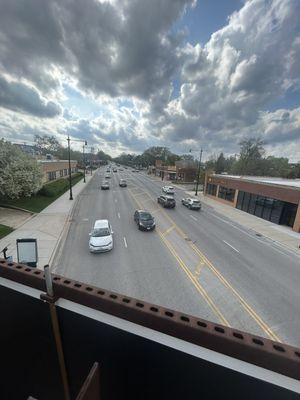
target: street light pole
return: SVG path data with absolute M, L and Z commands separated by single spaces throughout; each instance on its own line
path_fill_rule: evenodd
M 200 154 L 199 162 L 198 166 L 197 179 L 196 185 L 195 196 L 199 195 L 198 194 L 198 190 L 200 175 L 201 163 L 202 155 L 203 151 L 201 147 Z
M 84 172 L 84 183 L 86 183 L 86 170 L 85 157 L 84 152 L 85 146 L 87 142 L 85 141 L 83 145 L 83 156 Z
M 69 191 L 70 193 L 69 200 L 73 200 L 72 189 L 72 183 L 71 172 L 71 168 L 70 151 L 70 139 L 69 134 L 67 139 L 68 143 L 68 155 L 69 171 Z

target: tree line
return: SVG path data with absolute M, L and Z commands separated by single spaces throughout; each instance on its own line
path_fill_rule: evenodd
M 237 155 L 226 157 L 221 153 L 212 157 L 207 161 L 202 163 L 201 180 L 204 180 L 204 171 L 213 171 L 216 173 L 223 173 L 241 175 L 266 176 L 288 178 L 300 178 L 300 163 L 289 163 L 288 158 L 280 157 L 266 156 L 263 140 L 255 138 L 251 138 L 240 141 L 240 153 Z M 42 184 L 42 172 L 35 158 L 24 153 L 20 148 L 1 138 L 0 143 L 0 198 L 18 198 L 22 196 L 30 196 L 38 191 Z M 140 155 L 123 153 L 119 156 L 114 158 L 101 150 L 94 154 L 88 152 L 85 158 L 94 157 L 105 162 L 114 161 L 121 164 L 136 167 L 136 166 L 147 167 L 154 165 L 156 160 L 162 160 L 164 165 L 174 165 L 176 161 L 181 160 L 195 161 L 196 166 L 197 162 L 191 153 L 182 155 L 178 155 L 172 152 L 166 147 L 153 146 L 147 149 Z M 42 136 L 36 135 L 35 142 L 35 147 L 38 154 L 45 155 L 49 153 L 60 159 L 68 159 L 68 149 L 62 146 L 54 136 Z M 82 164 L 82 152 L 71 150 L 71 159 L 76 160 Z

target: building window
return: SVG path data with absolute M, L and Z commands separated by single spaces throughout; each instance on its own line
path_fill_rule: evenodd
M 240 191 L 238 197 L 237 204 L 237 208 L 259 217 L 277 224 L 282 224 L 290 226 L 293 226 L 294 220 L 295 220 L 297 205 L 271 198 L 258 195 L 246 192 Z
M 48 181 L 51 181 L 56 179 L 56 171 L 50 171 L 52 172 L 48 172 L 47 175 L 48 177 Z
M 235 193 L 235 189 L 227 188 L 223 186 L 220 186 L 219 189 L 218 197 L 224 199 L 224 200 L 233 202 L 234 200 Z
M 207 184 L 207 191 L 206 189 L 207 194 L 211 195 L 216 196 L 217 189 L 217 185 L 212 184 L 208 183 L 210 184 Z
M 60 177 L 63 177 L 63 170 L 60 170 Z
M 243 203 L 245 192 L 243 191 L 239 191 L 237 202 L 236 207 L 237 208 L 241 210 L 242 209 Z

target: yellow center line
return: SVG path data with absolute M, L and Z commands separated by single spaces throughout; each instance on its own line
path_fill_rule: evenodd
M 173 248 L 169 243 L 164 237 L 162 233 L 158 230 L 156 230 L 156 232 L 160 237 L 163 242 L 178 262 L 180 266 L 184 271 L 197 290 L 202 296 L 211 308 L 216 316 L 217 316 L 224 325 L 229 326 L 230 326 L 228 322 L 213 301 L 209 296 L 205 290 L 195 278 L 189 269 L 183 261 L 178 255 Z M 135 201 L 140 208 L 141 206 L 140 202 L 136 198 L 130 190 L 129 191 Z
M 160 236 L 163 242 L 176 259 L 181 267 L 193 284 L 197 290 L 202 296 L 211 308 L 216 316 L 220 319 L 221 323 L 227 326 L 230 326 L 229 323 L 218 308 L 210 297 L 205 290 L 200 284 L 183 261 L 178 255 L 173 248 L 165 238 L 159 230 L 157 230 L 158 235 Z
M 173 225 L 166 230 L 167 231 L 162 232 L 162 235 L 165 236 L 169 233 L 174 229 L 174 225 Z
M 200 261 L 196 267 L 194 273 L 195 275 L 199 277 L 201 271 L 205 265 L 205 264 L 201 259 Z
M 273 331 L 252 308 L 223 276 L 216 268 L 200 250 L 194 243 L 188 243 L 202 259 L 204 259 L 210 269 L 215 275 L 227 288 L 231 290 L 233 294 L 237 297 L 243 307 L 262 329 L 270 338 L 276 341 L 281 342 L 280 338 Z M 180 234 L 180 236 L 186 239 L 187 235 L 181 230 L 172 218 L 168 215 L 164 209 L 161 209 L 162 212 L 167 218 L 175 227 L 176 231 Z M 154 200 L 147 190 L 145 193 L 147 193 L 150 199 Z

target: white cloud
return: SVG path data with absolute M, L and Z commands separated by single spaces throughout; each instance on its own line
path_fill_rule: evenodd
M 300 2 L 296 0 L 248 0 L 240 10 L 231 15 L 226 26 L 214 33 L 206 45 L 184 43 L 184 36 L 172 30 L 174 22 L 195 2 L 191 0 L 176 0 L 88 1 L 80 0 L 75 2 L 52 0 L 43 5 L 43 13 L 32 12 L 42 6 L 37 0 L 29 0 L 25 10 L 19 0 L 5 0 L 3 4 L 0 20 L 0 73 L 10 75 L 17 86 L 13 92 L 19 95 L 12 98 L 7 84 L 0 100 L 2 105 L 0 127 L 4 136 L 29 138 L 34 133 L 47 132 L 63 138 L 66 133 L 85 139 L 92 144 L 105 143 L 105 148 L 115 154 L 121 151 L 141 151 L 146 147 L 154 144 L 170 146 L 174 151 L 185 152 L 191 145 L 205 148 L 206 153 L 222 151 L 232 154 L 238 151 L 238 142 L 245 136 L 262 136 L 272 154 L 282 155 L 282 145 L 293 159 L 297 156 L 295 148 L 300 145 L 300 108 L 266 111 L 275 100 L 283 97 L 289 92 L 300 88 Z M 174 98 L 175 79 L 180 81 L 179 94 Z M 39 116 L 53 116 L 46 125 Z M 59 112 L 59 102 L 64 109 L 62 116 Z M 83 101 L 87 104 L 86 109 L 82 107 Z

